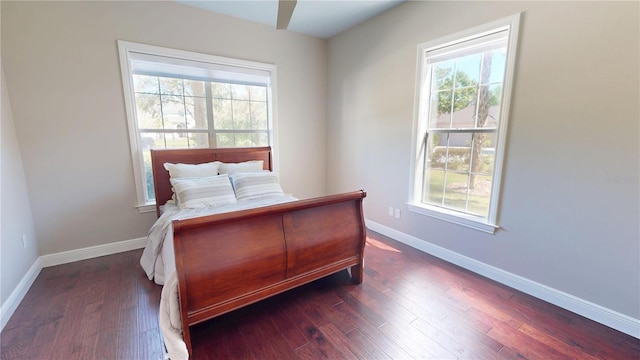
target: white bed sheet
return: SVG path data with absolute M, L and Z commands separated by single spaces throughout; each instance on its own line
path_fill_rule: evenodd
M 166 204 L 163 209 L 163 213 L 150 230 L 147 237 L 147 242 L 140 261 L 142 267 L 150 280 L 154 280 L 158 285 L 164 285 L 161 296 L 161 302 L 159 312 L 160 327 L 162 332 L 169 359 L 176 360 L 188 359 L 188 353 L 182 335 L 177 284 L 177 276 L 175 272 L 175 256 L 173 246 L 173 238 L 172 221 L 177 220 L 266 206 L 299 200 L 291 195 L 275 195 L 253 199 L 239 201 L 235 204 L 199 209 L 189 209 L 181 210 L 175 204 Z

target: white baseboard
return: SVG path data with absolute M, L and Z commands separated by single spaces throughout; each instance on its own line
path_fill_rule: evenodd
M 134 239 L 68 251 L 41 256 L 37 259 L 27 272 L 11 294 L 0 308 L 0 331 L 4 328 L 42 269 L 48 267 L 77 261 L 133 250 L 143 248 L 146 243 L 146 238 Z
M 42 264 L 40 258 L 37 258 L 36 260 L 0 308 L 0 330 L 4 329 L 4 328 L 35 280 L 42 269 Z
M 146 238 L 139 238 L 137 239 L 127 240 L 113 243 L 73 250 L 41 256 L 42 267 L 48 267 L 72 262 L 123 252 L 145 247 Z
M 366 224 L 367 228 L 429 254 L 488 278 L 575 313 L 632 336 L 640 339 L 640 319 L 636 319 L 599 305 L 536 282 L 492 266 L 436 245 L 367 219 Z

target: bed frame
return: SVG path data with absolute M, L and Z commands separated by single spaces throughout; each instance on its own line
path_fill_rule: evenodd
M 293 288 L 349 268 L 354 283 L 361 283 L 363 278 L 363 256 L 366 238 L 362 202 L 366 194 L 363 190 L 342 194 L 190 219 L 173 221 L 174 245 L 184 339 L 190 355 L 192 351 L 189 326 L 196 324 Z M 164 162 L 193 164 L 212 161 L 239 162 L 250 160 L 264 160 L 264 169 L 272 170 L 271 148 L 167 150 L 151 150 L 157 204 L 164 204 L 172 195 L 168 172 L 163 167 Z

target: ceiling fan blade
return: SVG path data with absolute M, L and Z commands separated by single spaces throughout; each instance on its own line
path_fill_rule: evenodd
M 279 29 L 287 29 L 288 26 L 295 7 L 297 3 L 297 0 L 279 0 L 278 5 L 277 23 L 276 28 Z

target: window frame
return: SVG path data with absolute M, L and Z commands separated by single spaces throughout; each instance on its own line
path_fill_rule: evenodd
M 156 211 L 155 201 L 146 201 L 144 181 L 145 177 L 144 169 L 143 148 L 140 142 L 142 132 L 138 126 L 136 106 L 133 83 L 133 75 L 130 60 L 130 54 L 134 53 L 165 57 L 171 57 L 182 60 L 199 62 L 231 67 L 265 71 L 270 73 L 270 84 L 267 88 L 268 104 L 268 140 L 272 149 L 273 159 L 272 157 L 274 171 L 278 170 L 278 145 L 277 116 L 276 65 L 246 60 L 162 47 L 126 41 L 117 40 L 118 47 L 127 121 L 129 136 L 130 148 L 136 191 L 136 207 L 142 213 Z M 208 129 L 207 133 L 211 136 L 215 129 Z M 252 130 L 245 130 L 244 133 Z
M 513 15 L 459 32 L 419 44 L 417 48 L 416 75 L 414 106 L 413 135 L 410 184 L 408 207 L 410 211 L 488 233 L 493 234 L 499 227 L 497 222 L 504 157 L 506 146 L 506 138 L 510 108 L 517 47 L 520 13 Z M 425 83 L 429 84 L 427 77 L 430 73 L 426 53 L 454 47 L 459 48 L 462 43 L 505 30 L 509 31 L 508 35 L 502 99 L 500 106 L 500 116 L 497 127 L 494 165 L 488 214 L 486 218 L 477 216 L 464 212 L 427 204 L 422 202 L 424 183 L 425 146 L 429 119 L 428 115 L 431 90 L 425 88 Z

